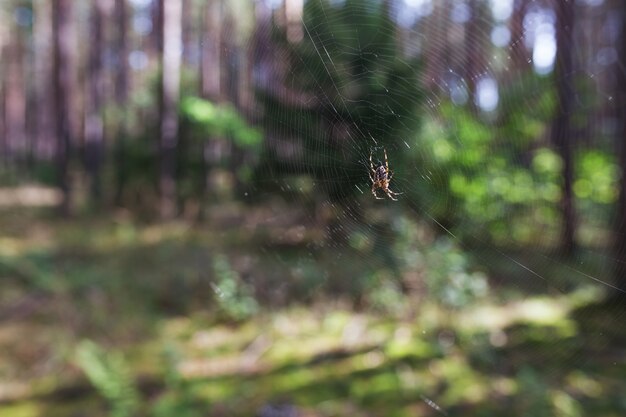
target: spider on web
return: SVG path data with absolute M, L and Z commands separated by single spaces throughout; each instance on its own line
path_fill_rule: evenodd
M 403 193 L 397 193 L 388 188 L 393 175 L 393 171 L 389 169 L 388 159 L 386 149 L 383 148 L 385 159 L 385 163 L 379 162 L 377 167 L 375 167 L 372 158 L 372 151 L 370 151 L 370 170 L 369 174 L 372 185 L 371 190 L 376 199 L 384 199 L 378 196 L 377 191 L 379 189 L 383 191 L 392 201 L 399 201 L 393 197 Z

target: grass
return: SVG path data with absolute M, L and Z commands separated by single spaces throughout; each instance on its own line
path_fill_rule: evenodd
M 391 290 L 381 306 L 370 301 L 371 279 L 389 280 L 383 261 L 342 245 L 325 246 L 313 224 L 303 229 L 272 217 L 272 224 L 261 227 L 255 222 L 268 216 L 235 205 L 228 210 L 219 209 L 204 226 L 181 222 L 158 225 L 137 223 L 125 215 L 58 221 L 37 210 L 4 211 L 0 224 L 0 415 L 29 417 L 89 415 L 220 416 L 278 415 L 278 410 L 296 410 L 300 416 L 530 415 L 545 416 L 623 415 L 626 411 L 622 379 L 626 376 L 625 339 L 612 304 L 604 305 L 597 287 L 580 286 L 570 292 L 518 294 L 500 296 L 493 287 L 489 295 L 452 309 L 422 287 L 406 295 Z M 116 394 L 103 395 L 127 372 L 132 376 L 132 384 L 117 383 L 122 391 L 136 390 L 138 402 L 115 408 Z M 225 280 L 233 281 L 233 301 L 221 302 L 214 285 Z M 259 307 L 243 316 L 233 315 L 232 305 L 251 298 Z M 401 275 L 416 279 L 434 279 L 428 268 L 413 276 L 411 267 L 399 266 Z M 86 339 L 95 343 L 90 362 L 77 359 Z M 101 379 L 97 389 L 91 384 L 97 368 Z M 400 244 L 414 251 L 415 244 L 405 239 Z M 217 258 L 227 260 L 217 269 L 214 263 Z

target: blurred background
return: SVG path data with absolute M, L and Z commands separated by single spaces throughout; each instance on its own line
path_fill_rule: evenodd
M 0 7 L 0 414 L 4 416 L 452 416 L 456 415 L 625 416 L 626 319 L 626 117 L 626 2 L 611 0 L 2 0 Z M 370 171 L 387 161 L 398 201 L 372 195 Z

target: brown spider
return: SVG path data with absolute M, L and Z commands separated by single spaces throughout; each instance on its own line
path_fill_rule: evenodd
M 369 174 L 372 185 L 371 190 L 376 199 L 384 199 L 376 194 L 376 190 L 381 189 L 391 200 L 396 201 L 398 200 L 393 197 L 403 193 L 396 193 L 389 189 L 389 184 L 393 175 L 393 171 L 389 169 L 386 149 L 383 148 L 385 157 L 385 164 L 379 163 L 378 167 L 375 168 L 372 160 L 372 153 L 370 153 L 370 170 Z

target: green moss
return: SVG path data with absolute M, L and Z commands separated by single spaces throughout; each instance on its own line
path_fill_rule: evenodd
M 41 404 L 34 402 L 26 402 L 13 405 L 5 406 L 0 406 L 0 415 L 6 416 L 17 417 L 39 417 L 41 414 Z

